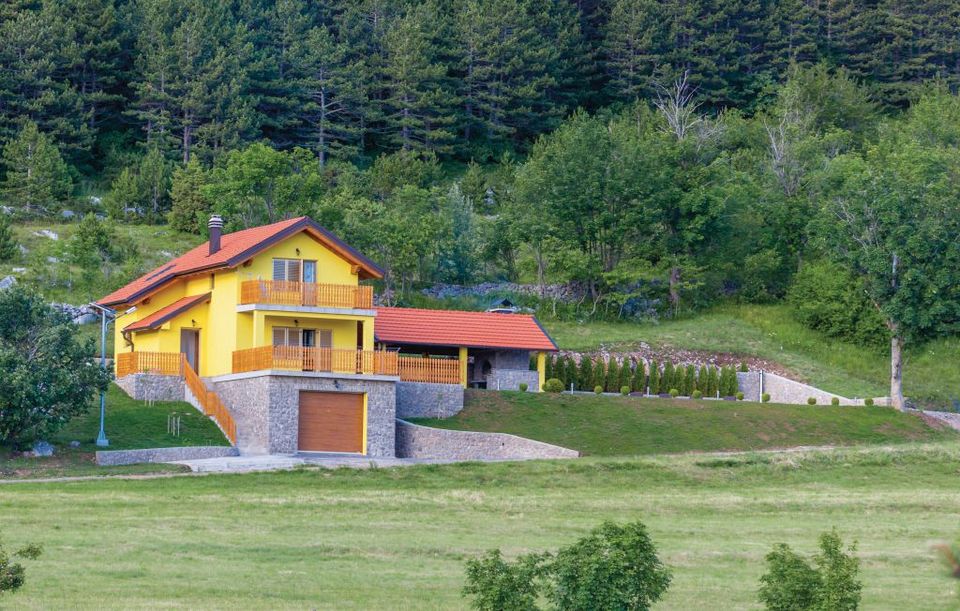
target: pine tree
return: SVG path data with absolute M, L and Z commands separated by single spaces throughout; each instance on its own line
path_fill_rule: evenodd
M 649 393 L 652 395 L 656 395 L 660 394 L 660 386 L 661 388 L 660 379 L 660 372 L 659 363 L 656 361 L 651 361 L 649 369 L 649 380 L 648 384 L 649 388 Z
M 620 371 L 620 375 L 615 389 L 618 393 L 625 386 L 632 389 L 632 384 L 634 373 L 634 369 L 631 365 L 635 366 L 636 362 L 631 359 L 624 358 Z
M 592 390 L 593 374 L 593 363 L 591 358 L 587 355 L 581 355 L 577 383 L 576 385 L 579 390 Z
M 139 167 L 139 178 L 146 197 L 145 217 L 152 222 L 159 222 L 170 208 L 170 195 L 169 191 L 171 171 L 170 164 L 166 159 L 161 151 L 156 147 L 151 147 L 141 160 Z
M 644 393 L 646 392 L 646 384 L 647 382 L 645 372 L 645 365 L 643 360 L 637 360 L 635 366 L 631 386 L 633 391 Z
M 669 34 L 667 22 L 661 8 L 663 4 L 656 0 L 613 0 L 603 42 L 605 69 L 609 79 L 608 84 L 612 98 L 623 100 L 650 99 L 655 92 L 653 79 L 663 61 Z
M 3 151 L 2 164 L 6 169 L 5 179 L 0 186 L 0 195 L 8 206 L 27 216 L 48 215 L 69 198 L 72 192 L 73 185 L 69 170 L 56 146 L 47 135 L 41 133 L 35 123 L 27 122 L 16 138 L 8 142 Z
M 602 388 L 606 388 L 606 379 L 607 363 L 604 359 L 600 358 L 594 363 L 593 370 L 593 377 L 589 386 L 588 389 L 592 390 L 599 386 Z
M 147 195 L 143 184 L 136 170 L 126 166 L 111 183 L 111 189 L 105 201 L 106 210 L 111 219 L 118 220 L 126 219 L 130 211 L 135 210 L 142 214 Z
M 424 4 L 409 11 L 391 23 L 383 39 L 384 53 L 383 75 L 386 94 L 383 101 L 385 129 L 389 140 L 393 145 L 404 150 L 428 150 L 442 152 L 449 150 L 453 136 L 449 129 L 452 119 L 451 109 L 456 99 L 445 87 L 446 67 L 438 61 L 436 44 L 430 34 L 436 15 Z
M 621 369 L 615 356 L 611 355 L 607 362 L 606 372 L 604 386 L 607 392 L 619 392 L 620 370 Z
M 0 261 L 7 262 L 14 258 L 19 251 L 19 245 L 14 235 L 10 222 L 9 216 L 0 212 Z
M 685 374 L 683 383 L 685 396 L 691 396 L 696 389 L 697 391 L 696 378 L 696 367 L 692 364 L 688 364 L 685 371 Z
M 205 228 L 207 219 L 212 209 L 210 201 L 203 195 L 203 188 L 207 183 L 207 175 L 200 163 L 194 159 L 185 166 L 179 167 L 173 171 L 170 193 L 171 209 L 168 218 L 171 227 L 178 230 L 198 234 L 202 234 Z
M 676 377 L 674 364 L 669 361 L 664 366 L 662 375 L 661 386 L 664 391 L 668 392 L 676 387 Z

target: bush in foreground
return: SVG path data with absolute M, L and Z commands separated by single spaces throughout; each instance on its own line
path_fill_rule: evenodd
M 766 403 L 770 401 L 770 397 L 769 393 L 763 393 L 761 397 L 761 402 Z
M 594 390 L 595 394 L 600 395 L 604 392 L 604 387 L 600 385 L 594 386 Z
M 874 405 L 874 399 L 872 398 L 867 398 L 865 399 L 864 400 L 864 405 L 870 407 Z
M 41 555 L 41 548 L 38 546 L 28 546 L 18 550 L 10 554 L 0 544 L 0 593 L 16 591 L 23 586 L 25 578 L 25 569 L 20 563 L 13 560 L 16 558 L 31 559 L 35 559 Z
M 615 609 L 646 610 L 663 596 L 671 581 L 670 570 L 661 563 L 644 525 L 638 522 L 622 525 L 606 522 L 570 546 L 560 549 L 554 557 L 547 553 L 522 555 L 513 562 L 504 561 L 499 550 L 492 550 L 480 559 L 468 560 L 466 568 L 466 583 L 462 595 L 471 598 L 471 606 L 480 611 L 520 610 L 529 611 L 538 609 L 537 602 L 541 595 L 558 609 L 571 610 Z
M 738 391 L 735 396 L 738 401 L 743 401 L 745 396 L 743 392 Z
M 625 385 L 620 388 L 620 394 L 623 396 L 627 396 L 629 395 L 631 391 L 631 387 L 626 385 Z
M 807 400 L 807 404 L 810 405 L 816 405 L 817 401 L 815 397 L 809 397 Z
M 674 398 L 678 397 L 680 393 L 679 394 L 679 390 L 675 388 L 671 388 L 669 391 L 670 396 Z
M 519 383 L 518 388 L 519 392 L 527 392 L 528 388 L 528 384 L 526 383 Z
M 692 394 L 692 398 L 695 399 L 702 399 L 703 395 L 703 393 L 699 390 L 695 390 Z
M 543 392 L 556 393 L 561 393 L 564 389 L 564 385 L 559 379 L 555 378 L 551 378 L 546 380 L 543 387 Z
M 832 397 L 831 400 L 831 405 L 834 406 L 838 406 L 840 405 L 840 401 L 838 397 Z
M 858 608 L 861 596 L 862 583 L 858 580 L 859 560 L 851 553 L 856 550 L 854 543 L 845 554 L 840 536 L 833 531 L 821 535 L 819 539 L 820 552 L 814 556 L 812 565 L 785 544 L 777 544 L 766 557 L 767 571 L 760 579 L 759 599 L 769 611 L 852 611 Z

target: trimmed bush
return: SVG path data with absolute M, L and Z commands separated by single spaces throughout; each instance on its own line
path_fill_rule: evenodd
M 702 399 L 703 395 L 703 393 L 699 390 L 695 390 L 692 394 L 692 398 L 695 399 Z
M 675 388 L 671 388 L 669 391 L 670 396 L 675 398 L 679 396 L 679 390 Z
M 770 401 L 770 397 L 769 393 L 763 393 L 761 397 L 761 402 L 766 403 Z
M 528 384 L 526 383 L 520 383 L 518 386 L 519 391 L 522 392 L 527 392 L 528 388 Z
M 594 390 L 595 394 L 599 395 L 603 393 L 604 392 L 604 388 L 600 385 L 595 385 Z
M 620 388 L 620 392 L 622 396 L 627 396 L 629 395 L 631 391 L 630 386 L 625 385 Z
M 649 393 L 653 395 L 659 394 L 660 390 L 660 379 L 661 381 L 659 365 L 657 361 L 652 361 L 650 365 L 649 376 Z
M 872 398 L 867 398 L 865 399 L 864 400 L 864 405 L 870 407 L 874 405 L 874 399 Z
M 744 400 L 744 393 L 739 391 L 738 391 L 735 396 L 738 401 L 740 401 Z
M 831 400 L 831 405 L 834 406 L 838 406 L 840 405 L 840 401 L 838 397 L 832 397 Z
M 559 393 L 563 392 L 564 388 L 564 384 L 558 378 L 552 378 L 545 381 L 543 388 L 543 392 L 555 393 Z
M 592 387 L 593 375 L 593 363 L 591 357 L 582 354 L 577 374 L 576 387 L 580 390 L 585 390 Z
M 809 397 L 807 400 L 807 404 L 810 405 L 816 405 L 817 401 L 816 398 L 812 397 Z

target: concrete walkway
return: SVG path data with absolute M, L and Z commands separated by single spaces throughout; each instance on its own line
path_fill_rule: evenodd
M 324 468 L 355 468 L 359 469 L 410 466 L 420 464 L 447 464 L 461 461 L 442 459 L 378 458 L 372 458 L 350 454 L 318 453 L 302 453 L 295 455 L 273 455 L 241 456 L 175 461 L 169 463 L 188 466 L 193 472 L 202 473 L 251 472 L 260 471 L 287 470 L 305 466 L 312 466 Z M 476 462 L 497 462 L 493 460 L 473 461 Z

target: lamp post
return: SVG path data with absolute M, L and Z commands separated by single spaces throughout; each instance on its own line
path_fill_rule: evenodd
M 101 312 L 101 367 L 106 369 L 106 347 L 107 319 L 109 315 L 113 319 L 114 311 L 94 303 L 88 304 Z M 105 447 L 109 446 L 109 442 L 105 434 L 105 391 L 101 391 L 100 396 L 100 423 L 98 436 L 96 440 L 96 445 L 100 447 Z

